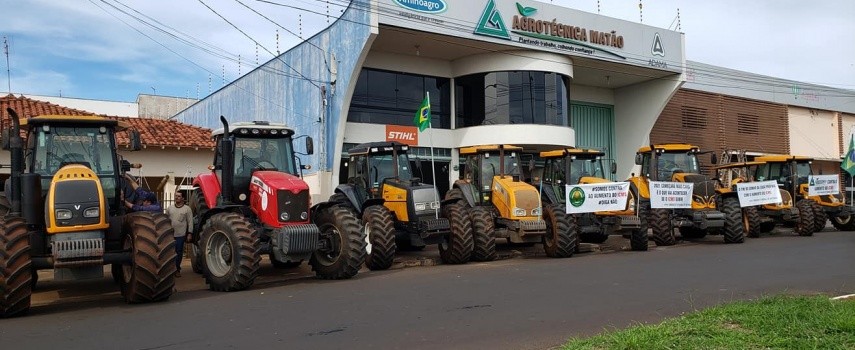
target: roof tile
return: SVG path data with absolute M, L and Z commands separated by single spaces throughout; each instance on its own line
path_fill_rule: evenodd
M 211 148 L 215 146 L 211 138 L 211 129 L 194 126 L 171 120 L 148 118 L 135 118 L 100 115 L 106 118 L 128 122 L 140 132 L 142 144 L 148 147 L 186 147 Z M 27 118 L 42 115 L 59 115 L 72 116 L 97 115 L 94 113 L 62 106 L 21 96 L 19 97 L 10 94 L 0 98 L 0 122 L 7 126 L 10 120 L 5 108 L 11 108 L 17 112 L 20 117 Z M 117 142 L 121 145 L 129 145 L 129 139 L 126 133 L 122 132 L 117 134 Z

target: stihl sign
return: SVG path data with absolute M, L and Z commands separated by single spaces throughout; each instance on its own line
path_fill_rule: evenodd
M 405 144 L 414 146 L 418 146 L 418 128 L 414 127 L 394 125 L 386 125 L 386 141 L 396 141 Z

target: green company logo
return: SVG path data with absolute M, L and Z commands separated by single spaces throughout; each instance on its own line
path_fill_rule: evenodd
M 575 207 L 579 207 L 583 205 L 585 201 L 586 196 L 582 188 L 578 187 L 573 187 L 570 191 L 568 195 L 570 204 Z
M 494 0 L 489 0 L 485 7 L 483 12 L 476 26 L 474 33 L 481 35 L 490 36 L 498 38 L 510 40 L 511 39 L 509 33 L 500 13 L 496 7 Z

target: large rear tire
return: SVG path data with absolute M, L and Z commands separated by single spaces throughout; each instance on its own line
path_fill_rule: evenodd
M 640 224 L 639 228 L 631 231 L 630 236 L 630 246 L 632 251 L 647 251 L 649 242 L 648 237 L 648 226 L 649 218 L 648 214 L 649 208 L 649 203 L 638 203 L 637 207 Z
M 649 218 L 650 218 L 649 224 L 652 230 L 652 237 L 657 246 L 670 246 L 675 244 L 676 240 L 670 215 L 670 211 L 666 209 L 651 209 Z
M 802 199 L 795 204 L 799 212 L 799 217 L 794 226 L 794 231 L 800 236 L 812 236 L 815 230 L 815 220 L 813 214 L 814 213 L 813 208 L 814 202 L 811 200 Z
M 745 235 L 742 217 L 743 217 L 741 207 L 740 209 L 738 198 L 734 197 L 728 197 L 722 199 L 721 203 L 722 207 L 721 209 L 725 216 L 725 224 L 723 232 L 724 240 L 725 243 L 743 243 L 745 239 Z
M 309 262 L 318 277 L 324 279 L 346 279 L 355 276 L 365 261 L 366 255 L 366 238 L 361 228 L 361 223 L 351 210 L 343 206 L 335 205 L 324 209 L 324 211 L 318 214 L 316 223 L 320 230 L 321 240 L 325 241 L 325 248 L 314 252 Z
M 494 261 L 497 257 L 494 220 L 492 215 L 488 208 L 484 207 L 473 207 L 470 212 L 473 240 L 473 245 L 472 260 L 477 261 Z
M 819 203 L 813 200 L 808 200 L 811 204 L 811 208 L 813 212 L 814 220 L 815 224 L 814 228 L 814 232 L 820 232 L 825 228 L 828 217 L 823 208 Z
M 135 212 L 124 216 L 123 231 L 126 235 L 123 243 L 125 248 L 132 252 L 132 262 L 121 266 L 119 273 L 121 293 L 128 303 L 140 303 L 162 301 L 167 300 L 172 294 L 174 290 L 174 276 L 177 269 L 175 265 L 176 252 L 171 221 L 165 214 L 148 212 Z
M 742 218 L 743 230 L 747 236 L 752 238 L 756 238 L 760 237 L 761 229 L 760 217 L 758 211 L 756 207 L 746 207 L 742 209 Z
M 837 230 L 842 231 L 851 231 L 855 230 L 855 215 L 848 215 L 841 217 L 834 217 L 830 219 L 831 223 Z
M 196 230 L 193 241 L 187 242 L 189 246 L 189 258 L 193 272 L 200 274 L 203 274 L 202 259 L 202 255 L 199 246 L 199 242 L 201 238 L 199 234 L 201 230 L 195 227 L 196 225 L 194 222 L 194 230 Z M 194 216 L 194 221 L 199 221 L 208 212 L 208 207 L 201 190 L 197 188 L 190 194 L 189 204 Z
M 546 223 L 546 233 L 543 237 L 543 242 L 544 250 L 547 256 L 553 258 L 564 258 L 571 257 L 578 247 L 578 227 L 574 216 L 567 214 L 562 206 L 545 204 L 543 207 L 543 219 Z
M 471 221 L 468 212 L 468 208 L 459 203 L 452 203 L 446 205 L 442 210 L 445 217 L 449 220 L 450 228 L 450 232 L 439 244 L 440 257 L 443 263 L 448 264 L 463 264 L 469 261 L 472 255 L 474 247 Z
M 33 268 L 30 253 L 29 235 L 23 218 L 6 216 L 5 218 L 0 218 L 0 318 L 18 316 L 27 313 L 31 304 Z
M 257 233 L 251 226 L 245 217 L 236 213 L 224 212 L 212 215 L 206 223 L 202 231 L 201 249 L 204 275 L 209 288 L 214 291 L 236 291 L 249 288 L 257 277 L 261 259 L 260 252 L 260 241 Z
M 365 265 L 371 270 L 384 270 L 389 268 L 393 264 L 394 258 L 397 248 L 395 238 L 394 218 L 389 209 L 381 205 L 373 205 L 365 209 L 363 213 L 363 226 L 366 243 L 366 250 Z

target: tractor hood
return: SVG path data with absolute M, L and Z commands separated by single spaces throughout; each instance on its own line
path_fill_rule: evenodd
M 526 182 L 514 181 L 513 177 L 509 176 L 504 177 L 496 176 L 493 180 L 493 196 L 492 200 L 494 204 L 499 210 L 503 217 L 515 219 L 538 217 L 541 215 L 540 201 L 540 195 L 536 188 Z
M 716 193 L 716 182 L 708 176 L 694 173 L 675 173 L 672 181 L 679 182 L 693 183 L 693 208 L 715 208 L 714 196 Z
M 295 193 L 304 190 L 308 190 L 309 188 L 306 182 L 301 178 L 291 174 L 275 171 L 255 171 L 252 176 L 252 185 L 266 185 L 269 189 L 276 190 L 290 190 Z
M 605 179 L 597 177 L 583 177 L 579 179 L 579 184 L 588 184 L 607 183 L 612 181 Z

